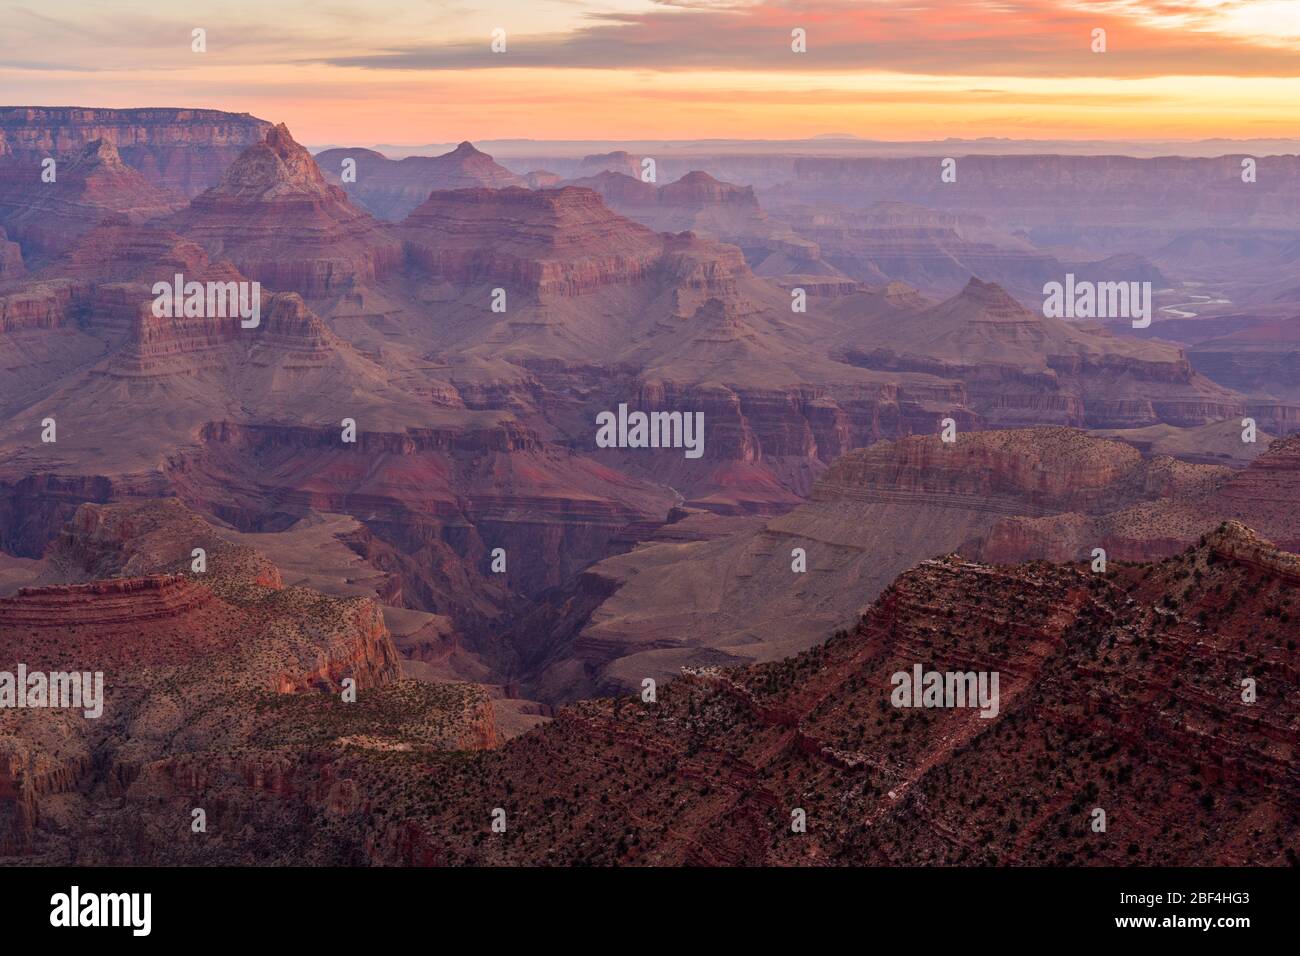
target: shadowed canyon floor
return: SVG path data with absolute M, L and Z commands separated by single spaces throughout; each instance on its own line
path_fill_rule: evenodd
M 1261 160 L 1269 197 L 1232 209 L 1222 161 L 992 155 L 965 159 L 960 188 L 935 190 L 932 160 L 698 154 L 665 162 L 653 183 L 630 152 L 500 162 L 466 141 L 444 155 L 397 158 L 345 146 L 312 156 L 284 125 L 214 110 L 0 109 L 0 669 L 102 671 L 105 713 L 0 707 L 0 855 L 9 863 L 1292 863 L 1297 825 L 1295 603 L 1300 461 L 1295 208 L 1300 172 L 1288 156 Z M 891 708 L 889 676 L 914 665 L 1002 673 L 999 715 Z M 1152 282 L 1154 324 L 1045 318 L 1039 289 L 1069 271 L 1085 281 Z M 598 417 L 623 408 L 703 420 L 698 450 L 667 428 L 660 443 L 598 439 Z M 1161 219 L 1175 191 L 1208 200 Z M 1257 681 L 1259 701 L 1238 704 L 1241 679 Z M 1106 835 L 1086 827 L 1098 805 L 1112 822 Z M 189 830 L 194 808 L 206 810 L 207 837 Z M 807 833 L 790 832 L 793 809 L 807 812 Z

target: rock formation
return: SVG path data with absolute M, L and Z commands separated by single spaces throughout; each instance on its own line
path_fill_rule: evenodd
M 8 157 L 18 163 L 29 164 L 36 175 L 42 159 L 53 156 L 71 158 L 97 140 L 115 146 L 123 161 L 156 186 L 192 197 L 218 182 L 223 171 L 245 148 L 260 141 L 272 124 L 249 115 L 215 110 L 173 109 L 124 109 L 28 107 L 0 108 L 0 141 L 6 145 Z
M 478 150 L 470 142 L 462 142 L 452 152 L 435 157 L 411 156 L 394 161 L 372 150 L 340 148 L 325 150 L 314 157 L 329 182 L 340 185 L 359 206 L 383 220 L 400 221 L 425 201 L 431 192 L 470 188 L 498 189 L 513 186 L 533 185 L 495 162 L 492 157 Z M 343 162 L 349 159 L 355 162 L 355 180 L 342 178 Z
M 102 714 L 87 717 L 77 709 L 0 709 L 0 853 L 43 862 L 103 862 L 128 856 L 159 861 L 171 855 L 156 842 L 190 830 L 192 806 L 206 806 L 212 833 L 221 833 L 225 800 L 210 790 L 224 784 L 238 793 L 274 765 L 283 769 L 319 750 L 427 752 L 431 749 L 489 747 L 497 741 L 490 703 L 482 690 L 466 685 L 431 686 L 400 679 L 399 660 L 377 605 L 372 600 L 331 598 L 304 588 L 283 586 L 278 569 L 247 547 L 232 543 L 173 501 L 82 507 L 49 555 L 47 575 L 85 581 L 25 588 L 0 601 L 0 666 L 11 671 L 20 662 L 31 672 L 75 669 L 103 676 Z M 201 785 L 212 795 L 209 803 L 188 802 L 185 795 Z M 196 570 L 191 555 L 194 547 L 206 549 L 206 565 Z M 349 685 L 357 689 L 355 704 L 342 698 Z M 77 837 L 93 831 L 107 835 L 103 841 Z M 250 859 L 243 848 L 234 859 Z
M 886 589 L 855 625 L 798 656 L 742 668 L 691 667 L 647 702 L 638 697 L 588 701 L 565 709 L 547 726 L 491 750 L 447 757 L 430 744 L 428 727 L 473 723 L 471 706 L 428 701 L 429 688 L 379 693 L 350 711 L 317 694 L 261 695 L 237 728 L 252 728 L 251 744 L 231 753 L 229 729 L 202 755 L 114 755 L 124 811 L 104 813 L 99 827 L 112 838 L 79 844 L 82 862 L 314 862 L 438 865 L 1188 865 L 1283 865 L 1293 861 L 1294 804 L 1295 639 L 1290 623 L 1300 560 L 1233 522 L 1208 530 L 1192 547 L 1157 564 L 1115 566 L 1102 575 L 1079 565 L 990 566 L 951 556 L 921 562 Z M 64 848 L 35 823 L 50 795 L 70 791 L 92 763 L 84 749 L 59 760 L 37 756 L 9 742 L 6 780 L 23 768 L 25 786 L 8 799 L 5 830 L 11 849 Z M 916 669 L 997 677 L 997 692 L 972 706 L 897 707 L 895 675 Z M 222 841 L 178 839 L 190 806 L 216 807 Z M 137 732 L 177 721 L 156 690 L 137 718 Z M 492 807 L 505 810 L 507 831 L 492 832 Z M 1243 697 L 1243 673 L 1255 680 L 1257 697 Z M 1105 830 L 1093 828 L 1096 807 L 1106 813 Z
M 101 222 L 134 223 L 164 217 L 185 205 L 179 194 L 154 186 L 144 175 L 123 163 L 116 146 L 100 138 L 89 143 L 78 153 L 61 162 L 54 182 L 42 182 L 36 174 L 22 184 L 7 183 L 0 198 L 0 218 L 13 238 L 27 249 L 27 257 L 54 256 L 71 248 L 79 237 Z
M 326 183 L 313 160 L 282 124 L 269 130 L 264 141 L 248 148 L 224 173 L 220 183 L 194 199 L 189 208 L 176 217 L 173 228 L 203 245 L 213 257 L 230 259 L 244 274 L 278 291 L 296 291 L 311 299 L 336 296 L 383 277 L 399 265 L 400 245 L 383 235 L 377 222 L 350 203 L 342 190 Z
M 972 278 L 959 295 L 908 317 L 901 323 L 884 316 L 859 324 L 845 350 L 846 361 L 875 370 L 922 372 L 962 380 L 972 406 L 990 424 L 1002 426 L 1053 423 L 1111 428 L 1139 427 L 1160 422 L 1182 426 L 1201 425 L 1238 416 L 1245 410 L 1241 396 L 1195 372 L 1182 350 L 1162 343 L 1106 336 L 1026 309 L 998 286 Z

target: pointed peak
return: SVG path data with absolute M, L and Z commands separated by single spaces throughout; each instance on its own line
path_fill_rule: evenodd
M 208 191 L 217 195 L 251 197 L 262 195 L 297 193 L 323 195 L 329 190 L 315 161 L 306 149 L 295 141 L 285 124 L 281 123 L 267 130 L 262 141 L 245 149 L 226 171 L 219 184 Z
M 461 141 L 452 152 L 446 155 L 462 157 L 463 158 L 482 156 L 487 157 L 487 154 L 478 149 L 469 141 Z
M 973 275 L 967 285 L 957 297 L 957 300 L 972 304 L 984 312 L 997 316 L 1021 318 L 1032 314 L 998 284 L 991 282 L 984 282 Z
M 76 158 L 75 163 L 79 166 L 98 166 L 114 168 L 124 166 L 117 148 L 111 141 L 100 138 L 86 144 Z
M 263 144 L 271 149 L 274 153 L 282 158 L 287 158 L 301 151 L 305 152 L 304 148 L 294 140 L 286 124 L 282 122 L 267 130 Z

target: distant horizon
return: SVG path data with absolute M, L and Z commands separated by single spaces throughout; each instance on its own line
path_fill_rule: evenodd
M 192 108 L 230 108 L 287 123 L 299 141 L 313 143 L 428 143 L 424 128 L 456 129 L 460 140 L 488 140 L 508 130 L 514 138 L 539 141 L 702 140 L 801 141 L 834 133 L 892 143 L 975 138 L 1181 142 L 1300 138 L 1300 3 L 1289 0 L 1168 0 L 1155 6 L 1133 0 L 920 0 L 903 8 L 887 0 L 826 0 L 812 7 L 771 0 L 541 0 L 462 5 L 452 0 L 392 0 L 380 16 L 355 0 L 340 0 L 323 9 L 301 0 L 274 4 L 234 0 L 217 9 L 182 3 L 160 9 L 148 0 L 67 0 L 50 12 L 0 0 L 7 28 L 0 37 L 0 84 L 18 102 L 90 102 L 113 109 L 152 99 L 160 88 Z

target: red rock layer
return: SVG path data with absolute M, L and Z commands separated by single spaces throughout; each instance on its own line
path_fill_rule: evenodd
M 200 195 L 173 221 L 176 230 L 202 244 L 214 258 L 227 258 L 245 275 L 276 291 L 296 291 L 309 298 L 338 295 L 388 275 L 401 263 L 401 244 L 387 236 L 372 217 L 353 206 L 341 189 L 326 183 L 312 158 L 281 124 L 268 131 L 263 141 L 245 150 L 223 175 L 220 183 Z
M 1297 652 L 1275 610 L 1288 602 L 1294 554 L 1282 562 L 1242 527 L 1229 525 L 1181 557 L 1104 576 L 1071 567 L 994 568 L 953 559 L 925 562 L 888 588 L 856 629 L 793 659 L 745 668 L 697 670 L 664 689 L 653 706 L 633 698 L 576 705 L 544 728 L 484 757 L 462 775 L 438 778 L 427 824 L 393 820 L 373 846 L 379 860 L 413 863 L 656 865 L 1155 865 L 1159 864 L 1286 865 L 1293 822 Z M 892 675 L 920 663 L 925 670 L 999 672 L 998 714 L 984 718 L 977 708 L 902 709 L 891 706 Z M 505 805 L 514 833 L 509 841 L 483 836 L 482 805 Z M 1241 677 L 1248 672 L 1273 689 L 1251 704 L 1241 700 Z M 1105 833 L 1090 827 L 1096 806 L 1107 813 Z M 795 808 L 806 816 L 807 833 L 791 832 Z
M 46 183 L 34 174 L 21 190 L 10 189 L 3 199 L 4 221 L 13 237 L 28 248 L 29 254 L 56 255 L 70 249 L 81 235 L 105 220 L 116 222 L 141 222 L 166 216 L 185 204 L 179 195 L 155 186 L 139 172 L 125 164 L 112 143 L 100 138 L 89 143 L 76 155 L 59 163 L 55 181 Z
M 245 148 L 260 141 L 271 124 L 251 116 L 214 110 L 15 107 L 0 109 L 0 139 L 15 160 L 33 162 L 52 155 L 67 156 L 78 152 L 97 139 L 113 144 L 126 162 L 156 185 L 191 197 L 216 183 L 224 170 Z
M 410 260 L 434 276 L 463 286 L 489 281 L 539 294 L 580 295 L 608 285 L 629 284 L 641 281 L 657 263 L 665 249 L 659 236 L 610 212 L 593 191 L 575 188 L 533 191 L 517 187 L 500 190 L 476 189 L 434 193 L 403 222 L 400 230 Z

